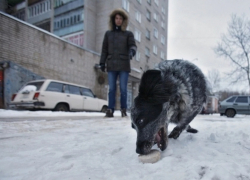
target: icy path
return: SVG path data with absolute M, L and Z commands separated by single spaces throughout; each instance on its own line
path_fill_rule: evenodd
M 162 153 L 162 159 L 154 164 L 143 164 L 138 161 L 138 156 L 135 152 L 136 133 L 131 127 L 129 119 L 124 119 L 117 117 L 110 119 L 75 120 L 37 121 L 0 122 L 0 180 L 13 180 L 18 179 L 31 180 L 71 180 L 106 179 L 110 180 L 131 179 L 149 179 L 194 180 L 198 179 L 207 180 L 250 180 L 250 116 L 237 116 L 231 119 L 217 115 L 200 115 L 190 124 L 199 130 L 199 134 L 191 134 L 183 132 L 177 140 L 170 139 L 167 150 Z M 174 127 L 172 124 L 169 129 Z

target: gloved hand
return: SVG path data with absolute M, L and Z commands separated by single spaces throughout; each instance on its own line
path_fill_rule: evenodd
M 135 54 L 135 50 L 131 49 L 130 48 L 129 55 L 129 59 L 131 60 Z
M 105 72 L 105 64 L 104 63 L 100 63 L 100 68 L 102 72 Z

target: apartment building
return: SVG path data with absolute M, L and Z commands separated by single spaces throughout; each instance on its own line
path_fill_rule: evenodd
M 153 67 L 167 56 L 167 41 L 168 7 L 168 0 L 24 0 L 19 0 L 22 2 L 15 6 L 15 11 L 13 15 L 22 20 L 26 21 L 52 33 L 72 43 L 90 50 L 100 53 L 103 39 L 105 31 L 108 29 L 108 16 L 111 11 L 116 8 L 123 8 L 129 14 L 130 20 L 128 29 L 134 33 L 138 49 L 135 59 L 131 64 L 135 71 L 146 70 Z

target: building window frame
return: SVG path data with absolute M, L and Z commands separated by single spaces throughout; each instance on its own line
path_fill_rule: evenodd
M 122 0 L 122 5 L 123 9 L 124 9 L 128 12 L 129 12 L 129 8 L 130 4 L 128 0 Z
M 151 13 L 147 8 L 146 13 L 146 18 L 149 20 L 147 21 L 151 21 Z
M 146 30 L 146 37 L 149 41 L 150 39 L 150 32 L 147 28 Z
M 154 16 L 153 14 L 154 18 L 154 19 L 157 23 L 159 20 L 159 15 L 158 14 L 154 12 Z
M 134 33 L 135 39 L 136 41 L 141 42 L 141 32 L 137 29 L 135 29 L 135 35 Z
M 165 60 L 165 54 L 162 50 L 161 52 L 161 59 L 164 60 Z
M 162 12 L 165 16 L 166 12 L 166 11 L 164 7 L 162 7 Z
M 135 16 L 136 20 L 140 23 L 141 23 L 141 13 L 137 10 L 136 9 Z
M 161 42 L 164 46 L 165 44 L 165 36 L 161 35 Z
M 154 27 L 153 34 L 154 32 L 154 36 L 157 40 L 158 38 L 158 32 L 157 28 Z
M 158 7 L 159 5 L 159 0 L 154 0 L 155 3 Z
M 147 47 L 145 47 L 145 55 L 148 57 L 150 57 L 150 49 Z
M 156 45 L 154 43 L 153 48 L 153 52 L 156 56 L 157 55 L 158 49 Z
M 138 51 L 137 50 L 135 60 L 138 61 L 140 61 L 140 57 L 141 53 Z
M 164 30 L 165 28 L 165 22 L 162 21 L 161 24 L 161 26 Z

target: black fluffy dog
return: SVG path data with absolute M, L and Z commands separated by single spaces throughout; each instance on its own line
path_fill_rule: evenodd
M 183 60 L 167 60 L 160 63 L 157 69 L 144 72 L 139 87 L 139 95 L 134 100 L 134 105 L 131 110 L 132 127 L 136 129 L 137 133 L 136 152 L 139 154 L 148 154 L 155 142 L 162 151 L 166 149 L 168 142 L 168 137 L 171 138 L 177 139 L 183 130 L 187 129 L 187 132 L 195 133 L 199 132 L 195 129 L 191 128 L 189 124 L 201 110 L 206 100 L 207 87 L 205 77 L 199 68 L 190 62 Z M 168 136 L 168 127 L 169 121 L 178 124 Z

